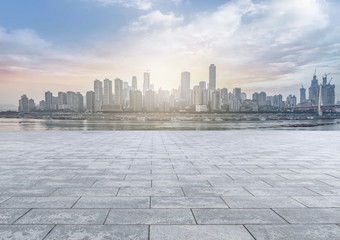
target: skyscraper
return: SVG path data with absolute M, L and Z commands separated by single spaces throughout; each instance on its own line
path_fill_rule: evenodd
M 45 108 L 49 110 L 52 108 L 52 102 L 53 96 L 51 92 L 49 91 L 47 92 L 45 92 Z
M 118 78 L 117 77 L 114 81 L 115 95 L 115 105 L 122 107 L 123 103 L 123 81 Z
M 319 94 L 319 87 L 318 80 L 316 76 L 316 73 L 314 73 L 313 78 L 311 82 L 311 85 L 309 89 L 309 98 L 312 104 L 312 105 L 316 105 L 318 104 Z
M 150 89 L 150 74 L 149 72 L 145 72 L 144 75 L 143 90 L 143 94 L 145 97 L 146 91 Z
M 102 82 L 98 80 L 95 80 L 94 83 L 95 100 L 95 111 L 100 111 L 102 110 L 103 100 L 103 89 Z
M 134 76 L 132 78 L 132 90 L 137 90 L 137 78 L 138 77 Z
M 93 91 L 88 91 L 86 94 L 86 107 L 87 111 L 94 112 L 95 110 L 95 92 Z
M 147 112 L 151 112 L 154 111 L 155 107 L 155 92 L 152 90 L 147 90 L 145 94 L 145 108 Z
M 216 66 L 213 64 L 211 64 L 209 68 L 209 89 L 214 90 L 216 90 Z
M 190 93 L 190 72 L 182 72 L 181 75 L 181 100 L 185 102 L 186 105 L 190 105 L 191 96 Z
M 306 89 L 302 86 L 300 89 L 300 104 L 301 104 L 305 102 L 306 102 Z
M 133 111 L 137 112 L 142 111 L 142 92 L 138 90 L 131 90 L 130 93 L 130 109 Z
M 112 85 L 112 81 L 108 79 L 105 79 L 104 82 L 104 92 L 103 101 L 103 105 L 111 105 L 113 104 L 113 100 Z
M 22 95 L 20 100 L 19 101 L 19 106 L 18 111 L 21 112 L 29 112 L 29 101 L 27 96 L 26 95 Z
M 327 75 L 326 73 L 323 77 L 322 92 L 322 104 L 325 105 L 334 105 L 335 103 L 335 85 L 330 83 L 331 82 L 327 83 Z

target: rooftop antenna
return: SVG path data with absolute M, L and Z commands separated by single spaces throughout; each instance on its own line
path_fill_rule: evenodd
M 332 76 L 329 82 L 330 85 L 331 83 L 333 79 L 333 78 Z
M 304 88 L 302 82 L 301 83 L 301 87 Z
M 317 68 L 315 68 L 314 76 L 316 76 Z

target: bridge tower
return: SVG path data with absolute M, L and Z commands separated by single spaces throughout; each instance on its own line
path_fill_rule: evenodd
M 322 116 L 323 112 L 322 114 L 321 104 L 322 106 L 322 86 L 320 83 L 319 88 L 319 92 L 318 107 L 318 115 L 321 116 Z

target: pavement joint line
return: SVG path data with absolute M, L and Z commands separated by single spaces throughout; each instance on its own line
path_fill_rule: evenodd
M 46 238 L 53 230 L 57 225 L 54 225 L 42 239 L 43 240 L 47 239 Z
M 285 221 L 289 224 L 291 225 L 291 223 L 277 212 L 272 208 L 269 209 L 272 211 Z
M 19 220 L 22 218 L 32 210 L 32 208 L 27 211 L 21 216 L 17 219 L 10 224 L 13 225 Z
M 105 225 L 108 217 L 111 211 L 111 208 L 110 208 L 104 220 L 103 225 Z

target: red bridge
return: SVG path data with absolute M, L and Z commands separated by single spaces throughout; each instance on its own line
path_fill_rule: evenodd
M 309 110 L 313 109 L 317 110 L 318 106 L 317 105 L 315 106 L 299 106 L 289 107 L 286 109 L 299 110 Z M 322 108 L 320 109 L 331 109 L 340 108 L 340 105 L 325 105 L 320 107 Z

